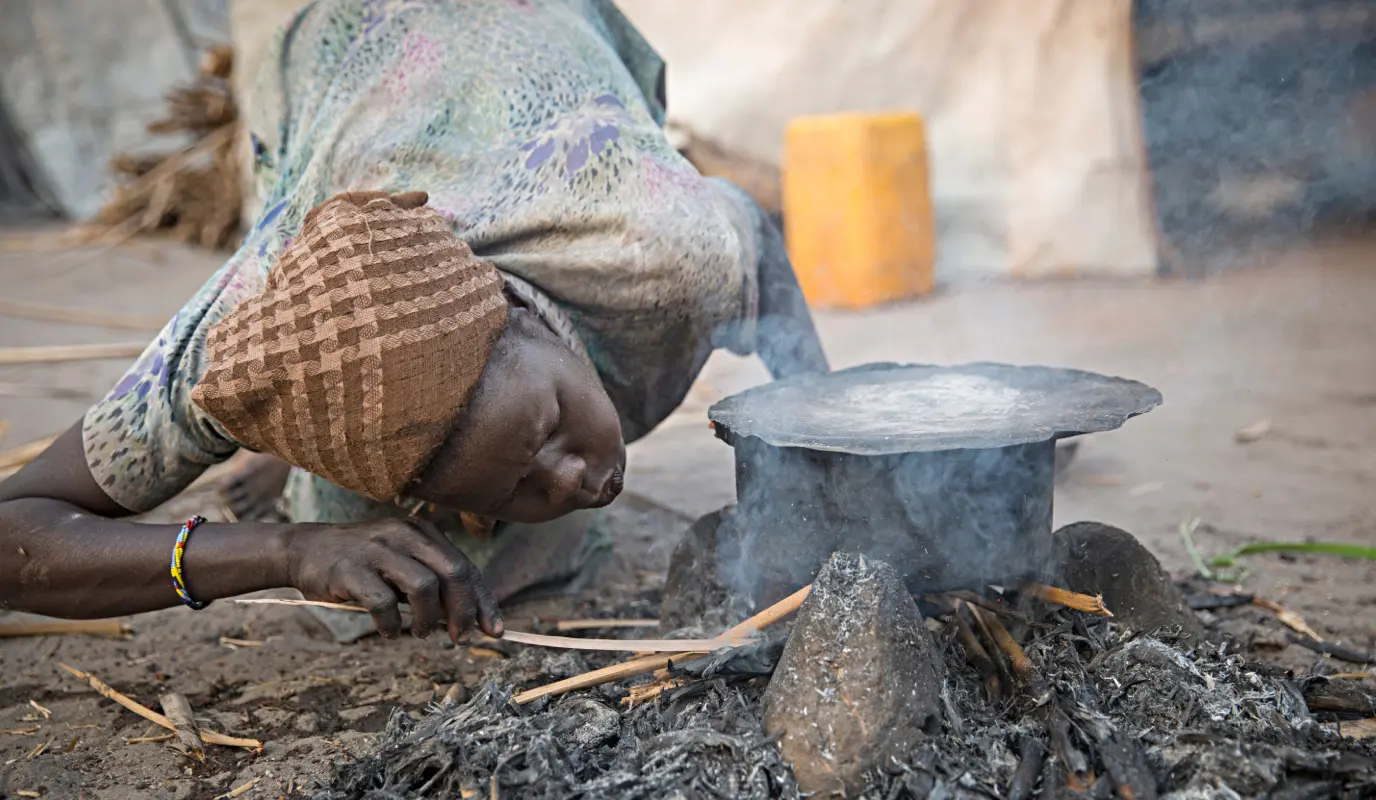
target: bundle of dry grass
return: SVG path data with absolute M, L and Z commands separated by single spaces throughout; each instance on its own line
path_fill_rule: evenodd
M 174 89 L 167 95 L 168 116 L 147 126 L 150 134 L 190 133 L 196 141 L 171 154 L 148 156 L 121 154 L 111 161 L 111 170 L 123 179 L 111 200 L 87 226 L 83 237 L 88 241 L 121 240 L 137 234 L 163 229 L 180 241 L 215 249 L 229 247 L 239 227 L 242 201 L 235 146 L 239 114 L 228 82 L 233 66 L 233 49 L 225 45 L 206 52 L 195 83 Z

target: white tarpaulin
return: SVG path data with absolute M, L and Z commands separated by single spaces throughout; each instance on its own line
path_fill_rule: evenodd
M 1153 273 L 1156 265 L 1154 226 L 1131 42 L 1131 0 L 700 0 L 691 4 L 654 0 L 619 0 L 620 7 L 668 62 L 668 114 L 711 136 L 759 157 L 778 160 L 787 120 L 798 115 L 859 110 L 917 110 L 927 121 L 938 236 L 938 274 L 942 281 L 984 276 L 1136 275 Z

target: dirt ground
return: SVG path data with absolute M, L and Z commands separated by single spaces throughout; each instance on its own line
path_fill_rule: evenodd
M 1351 242 L 1272 257 L 1251 270 L 1199 283 L 1063 284 L 970 287 L 944 292 L 931 300 L 855 315 L 821 314 L 818 323 L 837 367 L 881 359 L 949 363 L 982 359 L 1086 368 L 1140 379 L 1162 389 L 1167 404 L 1116 433 L 1087 437 L 1057 496 L 1057 524 L 1093 518 L 1133 531 L 1178 575 L 1190 572 L 1178 531 L 1182 519 L 1200 518 L 1199 547 L 1212 554 L 1254 540 L 1322 539 L 1376 545 L 1376 246 Z M 339 763 L 363 754 L 396 706 L 417 713 L 454 683 L 474 684 L 487 656 L 429 641 L 365 639 L 354 645 L 336 645 L 317 622 L 297 609 L 216 604 L 200 614 L 177 609 L 132 618 L 130 638 L 48 637 L 0 641 L 0 797 L 124 798 L 213 798 L 258 779 L 242 798 L 278 797 L 309 786 Z M 536 630 L 547 620 L 598 615 L 650 615 L 672 545 L 693 518 L 732 500 L 731 455 L 707 430 L 703 413 L 711 400 L 764 379 L 754 362 L 715 357 L 681 412 L 632 450 L 628 497 L 608 510 L 619 550 L 598 588 L 579 597 L 542 601 L 505 611 L 508 626 Z M 55 251 L 51 232 L 0 234 L 0 279 L 7 299 L 167 315 L 219 264 L 218 256 L 140 241 L 104 251 Z M 1299 612 L 1325 639 L 1368 652 L 1376 649 L 1376 563 L 1309 557 L 1256 557 L 1242 586 Z M 206 764 L 193 764 L 161 743 L 129 743 L 160 732 L 59 670 L 60 662 L 87 671 L 149 706 L 166 690 L 186 694 L 210 728 L 266 741 L 262 755 L 212 747 Z M 56 432 L 80 416 L 85 400 L 0 396 L 0 417 L 11 424 L 0 448 Z M 0 384 L 57 387 L 95 397 L 119 379 L 122 362 L 0 367 Z M 0 317 L 0 346 L 136 341 L 147 334 Z M 1287 643 L 1287 629 L 1260 608 L 1233 614 L 1232 627 L 1252 652 L 1303 670 L 1318 663 L 1315 653 Z M 171 517 L 213 505 L 207 486 L 162 512 Z M 1234 433 L 1264 419 L 1270 427 L 1255 443 L 1238 443 Z M 222 636 L 261 645 L 221 644 Z

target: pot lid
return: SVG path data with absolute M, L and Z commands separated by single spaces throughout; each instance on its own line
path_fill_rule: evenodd
M 987 363 L 947 366 L 882 363 L 860 366 L 823 375 L 796 376 L 751 389 L 718 402 L 708 412 L 718 436 L 733 445 L 736 437 L 756 436 L 770 445 L 869 455 L 1006 447 L 1116 429 L 1129 418 L 1148 412 L 1163 401 L 1160 392 L 1139 382 L 1072 369 Z

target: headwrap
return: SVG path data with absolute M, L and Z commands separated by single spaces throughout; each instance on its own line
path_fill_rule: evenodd
M 272 454 L 340 486 L 379 500 L 393 500 L 418 476 L 448 436 L 482 374 L 492 348 L 506 325 L 508 305 L 497 268 L 477 258 L 437 212 L 425 207 L 429 197 L 422 191 L 390 196 L 380 191 L 337 195 L 309 212 L 299 235 L 279 257 L 261 294 L 245 301 L 211 329 L 207 339 L 208 371 L 193 390 L 192 400 L 244 447 Z

